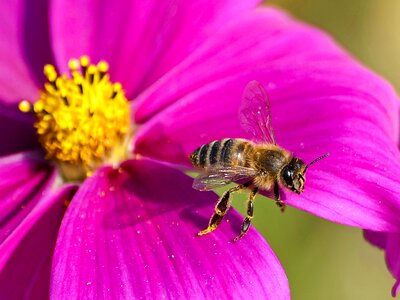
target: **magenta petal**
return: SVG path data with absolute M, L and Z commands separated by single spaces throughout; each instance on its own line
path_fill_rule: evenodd
M 394 234 L 392 233 L 388 233 L 387 236 L 386 255 L 386 259 L 389 270 L 391 271 L 393 275 L 396 279 L 396 283 L 394 285 L 392 289 L 392 296 L 396 296 L 399 291 L 400 287 L 400 236 L 398 233 Z
M 31 211 L 21 223 L 0 247 L 0 293 L 2 299 L 48 299 L 50 278 L 51 260 L 56 240 L 58 230 L 65 210 L 64 201 L 71 199 L 73 191 L 76 189 L 72 186 L 65 186 L 55 193 L 46 197 L 42 198 L 35 208 Z
M 392 274 L 396 279 L 396 281 L 392 289 L 392 296 L 396 297 L 400 289 L 400 237 L 399 233 L 389 233 L 365 231 L 364 235 L 369 242 L 385 250 L 386 261 L 388 268 Z
M 44 64 L 52 62 L 52 58 L 49 39 L 47 19 L 47 1 L 43 0 L 34 2 L 30 1 L 16 0 L 18 1 L 2 1 L 0 5 L 0 94 L 0 102 L 11 103 L 16 103 L 24 99 L 28 99 L 34 101 L 38 96 L 37 83 L 42 82 L 44 77 L 42 72 Z
M 387 233 L 381 232 L 377 232 L 366 230 L 364 230 L 363 233 L 366 240 L 373 245 L 381 249 L 385 249 L 387 242 Z
M 215 232 L 203 237 L 198 237 L 196 233 L 205 227 L 213 210 L 213 204 L 217 198 L 216 194 L 198 192 L 191 188 L 192 179 L 178 171 L 151 161 L 139 160 L 126 162 L 119 170 L 103 169 L 87 179 L 72 201 L 67 211 L 61 227 L 54 258 L 51 287 L 51 298 L 56 299 L 85 298 L 96 299 L 136 299 L 140 298 L 201 299 L 241 299 L 251 297 L 258 299 L 289 299 L 289 288 L 285 274 L 276 257 L 265 241 L 253 227 L 240 242 L 233 243 L 232 239 L 237 235 L 243 218 L 232 210 L 225 220 Z
M 54 169 L 36 153 L 28 152 L 17 154 L 0 158 L 0 246 L 9 235 L 13 233 L 20 224 L 38 203 L 44 195 L 50 192 L 56 176 Z
M 121 82 L 131 97 L 141 89 L 157 79 L 195 49 L 208 36 L 214 34 L 215 30 L 244 11 L 248 10 L 256 4 L 259 0 L 249 0 L 243 1 L 227 0 L 212 2 L 202 0 L 186 1 L 182 0 L 174 1 L 155 1 L 151 0 L 141 1 L 90 1 L 53 1 L 51 17 L 55 52 L 60 66 L 64 68 L 68 59 L 85 54 L 90 55 L 93 60 L 106 59 L 110 64 L 111 79 Z
M 305 191 L 301 196 L 284 190 L 284 195 L 288 204 L 335 222 L 377 231 L 400 231 L 400 157 L 396 142 L 399 130 L 398 99 L 390 85 L 348 58 L 322 33 L 298 23 L 286 21 L 281 18 L 266 18 L 270 26 L 284 28 L 264 42 L 281 55 L 276 59 L 265 58 L 258 68 L 230 74 L 222 79 L 195 87 L 185 96 L 180 98 L 181 78 L 184 82 L 191 82 L 185 76 L 190 76 L 189 72 L 185 69 L 175 77 L 177 83 L 164 84 L 164 89 L 156 85 L 146 99 L 139 100 L 135 117 L 144 120 L 165 103 L 169 103 L 167 107 L 144 123 L 136 135 L 135 151 L 141 155 L 175 163 L 189 165 L 189 153 L 204 143 L 227 137 L 248 137 L 239 124 L 238 111 L 244 87 L 251 80 L 258 80 L 266 87 L 271 101 L 273 123 L 278 144 L 292 152 L 307 163 L 329 151 L 331 156 L 314 165 L 308 170 Z M 217 70 L 217 60 L 203 63 L 204 70 Z M 206 74 L 198 73 L 192 80 L 196 81 Z M 298 34 L 309 42 L 300 39 L 295 42 Z M 175 97 L 179 98 L 170 102 Z
M 182 97 L 219 81 L 261 68 L 268 69 L 272 63 L 278 67 L 282 61 L 289 58 L 293 61 L 309 61 L 334 60 L 346 57 L 345 53 L 334 46 L 333 42 L 326 36 L 311 28 L 298 23 L 293 20 L 285 14 L 275 9 L 262 7 L 249 13 L 242 14 L 225 24 L 192 53 L 180 64 L 164 76 L 160 80 L 139 96 L 136 110 L 135 118 L 138 123 L 143 123 L 156 113 Z
M 2 141 L 0 145 L 0 157 L 10 154 L 28 150 L 33 149 L 38 147 L 37 137 L 33 125 L 33 116 L 29 116 L 28 114 L 24 114 L 15 108 L 7 108 L 0 106 L 0 140 Z

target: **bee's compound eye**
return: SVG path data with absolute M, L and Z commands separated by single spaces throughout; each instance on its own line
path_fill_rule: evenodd
M 292 171 L 289 167 L 285 167 L 283 170 L 282 176 L 285 183 L 288 187 L 294 186 L 293 185 L 293 169 Z

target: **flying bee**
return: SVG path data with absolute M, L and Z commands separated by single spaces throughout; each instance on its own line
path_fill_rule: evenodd
M 200 175 L 194 180 L 193 188 L 203 191 L 210 190 L 234 182 L 244 182 L 226 191 L 219 199 L 215 207 L 215 212 L 210 219 L 207 229 L 198 233 L 199 237 L 216 229 L 223 219 L 231 205 L 230 195 L 250 187 L 250 192 L 247 202 L 247 215 L 241 226 L 241 232 L 234 240 L 238 240 L 245 235 L 249 228 L 254 214 L 254 199 L 259 190 L 273 191 L 275 201 L 283 213 L 286 205 L 280 197 L 280 187 L 286 188 L 298 194 L 303 193 L 305 182 L 305 175 L 309 166 L 326 157 L 329 153 L 321 156 L 306 165 L 301 159 L 295 157 L 289 152 L 276 144 L 271 119 L 270 103 L 266 91 L 258 81 L 250 81 L 244 91 L 239 112 L 240 124 L 245 131 L 252 136 L 253 140 L 227 138 L 202 145 L 191 154 L 190 159 L 193 165 L 200 171 Z

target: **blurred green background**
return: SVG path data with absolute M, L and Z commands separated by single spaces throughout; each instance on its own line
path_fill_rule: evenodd
M 282 214 L 272 201 L 259 197 L 256 202 L 254 225 L 265 237 L 279 258 L 286 271 L 291 287 L 292 300 L 332 299 L 347 300 L 392 299 L 390 291 L 394 281 L 385 264 L 383 252 L 371 246 L 364 241 L 361 230 L 334 224 L 290 207 Z M 400 91 L 400 35 L 398 31 L 400 27 L 400 0 L 379 1 L 375 0 L 304 0 L 269 1 L 267 2 L 283 8 L 298 18 L 321 28 L 330 33 L 337 41 L 360 61 L 390 81 Z M 235 197 L 234 206 L 244 214 L 244 196 Z
M 387 0 L 383 1 L 375 0 L 302 0 L 274 0 L 265 2 L 282 8 L 299 19 L 323 29 L 336 39 L 341 45 L 351 53 L 360 61 L 384 77 L 394 85 L 399 92 L 400 88 L 400 36 L 399 32 L 400 24 L 400 0 Z

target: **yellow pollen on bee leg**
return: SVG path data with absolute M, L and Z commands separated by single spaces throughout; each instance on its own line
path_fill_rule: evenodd
M 203 230 L 197 233 L 199 234 L 196 235 L 201 236 L 207 234 L 215 230 L 216 228 L 216 226 L 208 226 L 207 229 Z
M 56 162 L 65 179 L 70 180 L 82 180 L 93 173 L 96 168 L 105 164 L 117 165 L 128 157 L 128 145 L 132 134 L 129 104 L 120 83 L 112 83 L 107 72 L 110 66 L 104 61 L 100 61 L 97 65 L 91 64 L 88 56 L 83 56 L 79 59 L 72 59 L 68 61 L 69 74 L 58 74 L 54 66 L 49 64 L 44 66 L 44 73 L 48 81 L 40 92 L 40 98 L 32 105 L 26 100 L 19 102 L 19 109 L 23 112 L 32 112 L 36 118 L 34 125 L 36 129 L 39 141 L 46 152 L 46 157 Z

